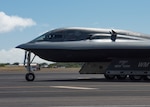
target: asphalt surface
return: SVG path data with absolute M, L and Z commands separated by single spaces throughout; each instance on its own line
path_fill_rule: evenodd
M 77 73 L 79 72 L 67 72 L 64 71 L 60 72 L 35 72 L 36 78 L 34 82 L 27 82 L 24 78 L 25 72 L 0 72 L 0 107 L 150 107 L 150 82 L 148 81 L 129 81 L 131 80 L 117 81 L 118 80 L 109 81 L 104 79 L 103 75 L 95 74 L 97 75 L 81 75 Z

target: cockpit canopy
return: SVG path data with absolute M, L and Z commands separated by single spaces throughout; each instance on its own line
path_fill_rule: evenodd
M 93 31 L 89 30 L 70 29 L 56 29 L 58 30 L 53 30 L 46 33 L 37 38 L 30 42 L 38 42 L 42 41 L 57 42 L 70 41 L 74 41 L 89 40 L 101 40 L 106 39 L 111 40 L 112 35 L 110 30 L 110 32 L 106 31 L 108 32 Z M 128 35 L 120 34 L 116 34 L 117 38 L 116 36 L 117 40 L 144 40 L 146 39 L 141 37 Z
M 39 37 L 33 40 L 32 42 L 41 41 L 48 41 L 53 42 L 68 41 L 76 41 L 85 40 L 89 38 L 90 38 L 91 34 L 90 36 L 88 33 L 75 30 L 68 30 L 64 31 L 59 31 L 55 32 L 51 31 L 46 33 Z

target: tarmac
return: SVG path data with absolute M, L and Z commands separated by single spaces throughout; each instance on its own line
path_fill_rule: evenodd
M 27 82 L 25 79 L 25 73 L 27 72 L 18 72 L 20 71 L 12 72 L 0 72 L 0 107 L 150 107 L 150 81 L 132 81 L 128 79 L 123 81 L 114 80 L 112 81 L 105 80 L 104 76 L 100 74 L 84 75 L 79 74 L 77 71 L 68 72 L 70 71 L 65 71 L 57 72 L 35 72 L 36 77 L 35 81 L 31 82 Z

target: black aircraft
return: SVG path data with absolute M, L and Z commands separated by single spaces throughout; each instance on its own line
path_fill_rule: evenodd
M 96 74 L 100 73 L 105 74 L 106 79 L 125 79 L 128 75 L 131 79 L 135 80 L 139 80 L 143 78 L 145 79 L 149 79 L 150 57 L 150 35 L 134 32 L 124 30 L 112 29 L 87 28 L 74 27 L 71 27 L 67 28 L 61 28 L 50 31 L 27 43 L 17 46 L 17 48 L 20 48 L 26 50 L 25 55 L 25 63 L 27 59 L 28 71 L 30 72 L 26 74 L 26 80 L 31 81 L 33 81 L 35 77 L 30 68 L 30 65 L 33 60 L 31 60 L 31 53 L 33 53 L 41 58 L 49 61 L 60 62 L 86 62 L 83 66 L 80 71 L 81 74 L 86 74 L 90 73 L 91 74 L 96 73 Z

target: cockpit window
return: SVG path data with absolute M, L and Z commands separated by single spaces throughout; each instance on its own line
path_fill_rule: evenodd
M 63 35 L 61 34 L 54 34 L 47 32 L 49 33 L 46 33 L 41 36 L 37 38 L 30 42 L 35 42 L 39 41 L 37 42 L 42 41 L 48 41 L 52 42 L 55 41 L 53 42 L 59 41 L 63 41 Z
M 48 33 L 41 35 L 42 36 L 35 38 L 37 39 L 32 40 L 31 42 L 44 41 L 47 34 Z
M 51 35 L 46 35 L 44 40 L 47 41 L 62 41 L 63 40 L 63 36 L 59 34 L 49 34 Z
M 68 30 L 64 32 L 64 40 L 67 41 L 77 41 L 86 40 L 88 36 L 88 34 L 84 32 L 76 30 Z

